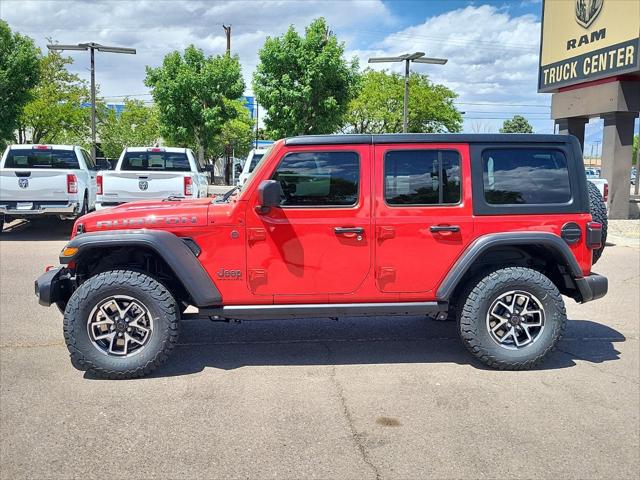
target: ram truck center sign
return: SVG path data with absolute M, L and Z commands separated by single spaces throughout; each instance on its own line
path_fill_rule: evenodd
M 640 71 L 640 0 L 544 0 L 543 12 L 538 92 L 555 92 L 559 88 L 608 77 Z

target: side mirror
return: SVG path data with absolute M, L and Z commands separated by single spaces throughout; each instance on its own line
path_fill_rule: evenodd
M 214 172 L 215 165 L 213 164 L 204 164 L 202 167 L 204 172 Z
M 263 180 L 258 187 L 258 194 L 259 204 L 256 208 L 256 211 L 260 214 L 268 214 L 271 208 L 279 206 L 281 202 L 281 190 L 280 183 L 275 180 Z

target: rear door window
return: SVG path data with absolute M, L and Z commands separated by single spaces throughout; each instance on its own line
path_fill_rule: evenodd
M 571 191 L 566 157 L 562 151 L 553 149 L 541 148 L 505 148 L 484 150 L 482 156 L 484 196 L 487 203 L 493 205 L 559 204 L 568 203 L 571 199 Z
M 281 162 L 272 179 L 279 181 L 283 194 L 281 205 L 286 206 L 352 206 L 357 204 L 359 192 L 360 174 L 359 155 L 354 152 L 339 151 L 334 152 L 300 152 L 287 154 Z
M 126 152 L 120 168 L 124 171 L 159 171 L 186 172 L 191 170 L 189 162 L 186 153 L 168 152 Z
M 460 154 L 456 151 L 448 150 L 429 150 L 401 150 L 386 152 L 384 162 L 384 168 L 385 184 L 384 189 L 386 202 L 390 205 L 423 205 L 456 204 L 460 202 L 461 194 Z
M 66 150 L 44 149 L 17 149 L 13 150 L 9 150 L 4 167 L 9 168 L 46 169 L 79 169 L 79 164 L 75 151 Z

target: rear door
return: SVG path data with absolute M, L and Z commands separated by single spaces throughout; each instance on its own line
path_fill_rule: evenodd
M 407 144 L 390 145 L 378 144 L 375 148 L 375 229 L 376 233 L 375 252 L 375 271 L 377 288 L 383 292 L 428 292 L 434 290 L 456 260 L 472 239 L 473 225 L 470 196 L 469 153 L 467 145 Z
M 9 149 L 0 171 L 0 199 L 6 201 L 22 201 L 26 202 L 41 201 L 66 201 L 70 198 L 67 189 L 67 173 L 76 173 L 79 169 L 79 163 L 76 154 L 73 150 L 54 149 L 48 146 L 35 146 L 28 149 Z

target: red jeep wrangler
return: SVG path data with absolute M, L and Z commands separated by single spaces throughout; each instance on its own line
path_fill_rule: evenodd
M 73 237 L 60 254 L 61 268 L 51 268 L 36 281 L 35 290 L 42 305 L 56 304 L 64 313 L 64 334 L 73 365 L 106 378 L 128 378 L 146 375 L 161 364 L 178 341 L 180 319 L 188 315 L 213 320 L 392 315 L 427 315 L 456 318 L 463 343 L 483 364 L 502 369 L 526 369 L 538 364 L 555 347 L 565 327 L 566 315 L 561 294 L 583 303 L 603 296 L 608 291 L 606 278 L 590 272 L 594 251 L 602 246 L 602 224 L 592 221 L 588 189 L 579 143 L 574 137 L 551 135 L 397 135 L 337 135 L 288 138 L 274 143 L 243 188 L 214 199 L 185 200 L 180 198 L 132 203 L 83 216 L 75 223 Z M 189 304 L 198 308 L 198 314 L 184 314 Z

